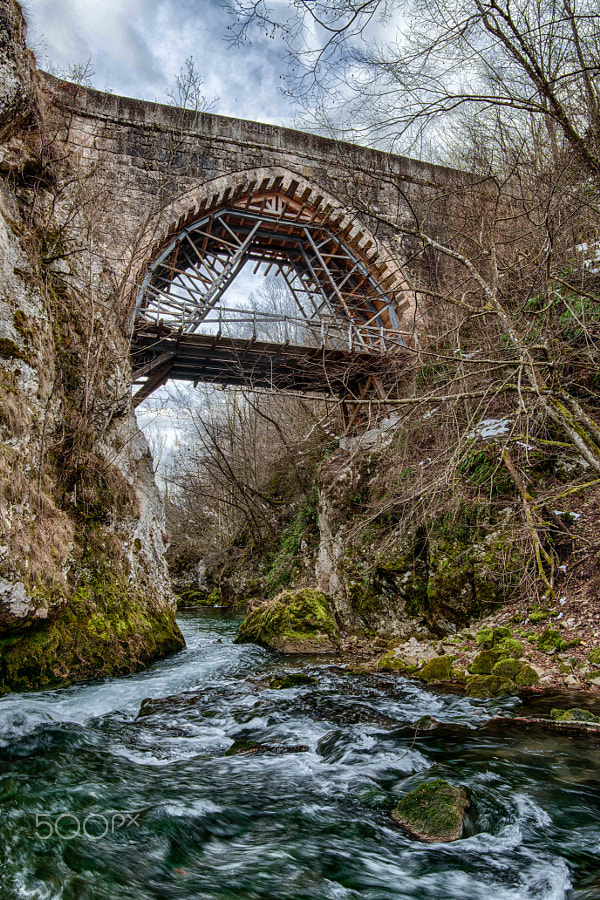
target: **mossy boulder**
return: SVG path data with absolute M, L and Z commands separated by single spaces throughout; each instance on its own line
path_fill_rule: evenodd
M 511 637 L 503 639 L 500 643 L 494 645 L 498 649 L 505 652 L 514 659 L 517 659 L 523 656 L 524 652 L 524 647 L 521 642 Z
M 293 673 L 288 673 L 282 676 L 278 676 L 272 679 L 270 683 L 271 688 L 280 690 L 302 686 L 305 686 L 314 684 L 318 681 L 315 677 L 309 676 L 301 672 L 295 672 Z
M 407 665 L 401 656 L 397 655 L 394 651 L 390 651 L 378 659 L 376 664 L 377 670 L 384 672 L 406 672 L 408 668 Z
M 492 628 L 487 626 L 478 630 L 475 638 L 477 647 L 487 648 L 491 648 L 493 640 L 494 633 Z
M 518 659 L 507 657 L 499 660 L 493 667 L 491 673 L 494 676 L 498 676 L 514 680 L 521 670 L 522 664 Z
M 285 653 L 295 653 L 306 654 L 335 652 L 339 647 L 339 630 L 328 605 L 325 595 L 321 591 L 306 588 L 284 591 L 267 605 L 253 611 L 241 624 L 235 643 L 253 643 Z
M 589 653 L 587 658 L 589 663 L 595 666 L 600 666 L 600 648 L 596 648 Z
M 531 666 L 529 664 L 523 663 L 515 678 L 516 684 L 521 687 L 532 686 L 538 684 L 540 680 L 540 677 L 537 671 Z
M 415 838 L 425 842 L 449 842 L 459 840 L 463 834 L 465 813 L 469 805 L 467 793 L 463 787 L 451 784 L 441 779 L 437 779 L 421 786 L 407 794 L 398 804 L 391 814 L 394 821 Z
M 473 661 L 469 667 L 469 672 L 474 675 L 490 675 L 493 668 L 499 660 L 508 656 L 507 652 L 497 649 L 489 649 L 481 652 Z
M 484 699 L 507 696 L 516 692 L 516 682 L 510 679 L 501 676 L 493 675 L 474 675 L 467 680 L 466 691 L 466 695 L 472 698 Z
M 418 672 L 419 677 L 428 682 L 442 682 L 452 680 L 452 666 L 453 656 L 441 656 L 435 657 L 427 662 L 425 666 Z
M 538 649 L 542 652 L 549 654 L 559 650 L 567 649 L 569 643 L 563 639 L 560 633 L 557 629 L 547 628 L 540 636 L 538 640 Z
M 591 711 L 580 708 L 574 708 L 567 710 L 561 710 L 555 708 L 551 710 L 550 718 L 558 722 L 581 722 L 600 723 L 600 716 L 595 715 Z

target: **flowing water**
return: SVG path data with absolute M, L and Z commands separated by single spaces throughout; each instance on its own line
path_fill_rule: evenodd
M 600 898 L 600 750 L 596 737 L 570 737 L 493 720 L 524 712 L 521 700 L 473 701 L 392 676 L 348 676 L 332 661 L 282 658 L 256 647 L 232 645 L 238 621 L 209 611 L 180 617 L 188 648 L 138 675 L 36 694 L 5 696 L 0 703 L 0 899 L 73 900 L 169 898 L 303 900 L 417 898 L 475 900 Z M 389 811 L 406 791 L 435 776 L 466 785 L 472 801 L 465 837 L 456 843 L 429 845 L 414 841 L 391 823 Z M 273 675 L 301 669 L 316 678 L 316 683 L 282 690 L 268 686 Z M 425 715 L 438 724 L 416 733 L 414 724 Z

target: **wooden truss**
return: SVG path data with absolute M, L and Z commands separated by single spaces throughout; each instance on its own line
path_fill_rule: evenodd
M 277 322 L 285 331 L 284 345 L 289 345 L 288 328 L 293 335 L 296 352 L 301 348 L 364 354 L 402 349 L 404 343 L 392 297 L 388 296 L 357 252 L 303 203 L 275 193 L 249 195 L 182 228 L 153 261 L 141 289 L 134 322 L 133 353 L 135 379 L 148 379 L 136 397 L 137 403 L 169 377 L 224 383 L 241 383 L 243 365 L 229 381 L 224 368 L 218 364 L 220 342 L 234 339 L 228 326 L 252 328 L 250 342 L 255 344 L 261 328 Z M 297 310 L 293 316 L 224 306 L 220 299 L 247 262 L 254 262 L 254 272 L 272 273 L 283 278 Z M 207 364 L 205 340 L 198 342 L 198 365 L 192 365 L 194 341 L 183 340 L 184 336 L 209 337 L 216 369 Z M 186 361 L 178 366 L 177 356 L 185 347 Z M 282 358 L 273 350 L 270 360 Z

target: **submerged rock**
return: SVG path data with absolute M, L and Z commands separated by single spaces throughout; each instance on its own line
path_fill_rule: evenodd
M 298 590 L 288 590 L 283 592 L 268 605 L 254 611 L 242 623 L 234 643 L 256 643 L 283 653 L 293 653 L 308 654 L 333 652 L 339 648 L 339 631 L 324 594 L 319 591 L 305 588 Z
M 301 672 L 294 672 L 282 676 L 278 676 L 272 679 L 269 686 L 274 689 L 286 689 L 295 687 L 315 684 L 317 681 L 316 677 L 309 676 Z
M 463 787 L 451 784 L 441 779 L 423 785 L 407 794 L 398 804 L 391 814 L 394 821 L 414 837 L 426 842 L 447 842 L 459 840 L 463 835 L 465 813 L 469 805 L 467 794 Z

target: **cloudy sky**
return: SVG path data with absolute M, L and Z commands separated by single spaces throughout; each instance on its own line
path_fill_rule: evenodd
M 205 83 L 204 92 L 209 99 L 218 98 L 212 110 L 221 114 L 280 124 L 293 124 L 294 109 L 292 101 L 281 92 L 282 76 L 286 69 L 283 45 L 260 32 L 254 32 L 251 41 L 235 47 L 228 41 L 232 19 L 220 0 L 25 0 L 24 4 L 29 27 L 29 42 L 37 57 L 39 66 L 62 74 L 73 64 L 80 64 L 90 59 L 94 71 L 93 82 L 95 87 L 142 99 L 167 102 L 165 91 L 172 87 L 185 59 L 191 55 Z

